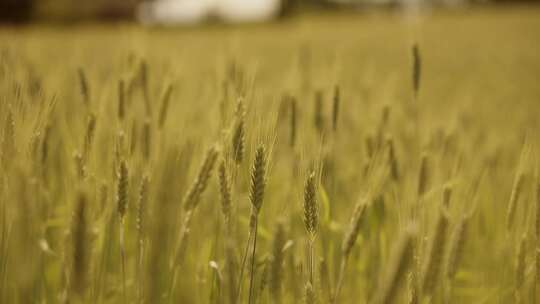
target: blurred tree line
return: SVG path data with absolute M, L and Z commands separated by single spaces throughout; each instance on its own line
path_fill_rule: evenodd
M 31 20 L 49 20 L 71 22 L 85 20 L 108 20 L 129 19 L 133 17 L 137 5 L 144 0 L 93 0 L 89 1 L 73 0 L 0 0 L 0 22 L 16 23 L 27 22 Z M 404 0 L 282 0 L 282 7 L 280 16 L 287 16 L 302 8 L 311 6 L 328 8 L 359 4 L 381 3 L 392 4 L 397 4 Z M 540 3 L 540 0 L 424 0 L 428 2 L 443 3 L 448 1 L 506 3 L 516 3 L 521 2 Z
M 89 1 L 73 0 L 0 0 L 0 21 L 18 23 L 28 21 L 32 19 L 63 21 L 74 21 L 96 19 L 111 19 L 132 18 L 136 5 L 142 0 L 93 0 Z

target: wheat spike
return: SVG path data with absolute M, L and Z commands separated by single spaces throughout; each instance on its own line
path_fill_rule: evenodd
M 304 221 L 305 227 L 312 242 L 315 237 L 317 233 L 318 221 L 318 206 L 316 198 L 315 174 L 312 172 L 306 180 L 304 190 L 304 202 L 303 206 L 304 214 Z
M 266 167 L 266 160 L 265 149 L 264 145 L 260 145 L 257 149 L 252 169 L 251 178 L 250 196 L 250 201 L 256 213 L 260 213 L 259 212 L 262 206 L 264 196 L 264 192 L 266 184 L 266 179 L 265 175 Z
M 139 234 L 139 242 L 143 241 L 144 228 L 145 222 L 144 220 L 146 212 L 148 200 L 149 192 L 149 186 L 150 180 L 148 175 L 144 175 L 141 181 L 139 192 L 139 198 L 137 208 L 137 218 L 136 220 L 137 230 Z
M 199 202 L 200 196 L 205 190 L 216 160 L 218 155 L 218 151 L 216 147 L 211 147 L 207 152 L 204 160 L 200 168 L 197 176 L 195 180 L 189 189 L 183 201 L 185 211 L 192 210 L 197 206 Z
M 361 228 L 361 224 L 363 220 L 366 207 L 366 198 L 361 198 L 356 204 L 349 225 L 349 227 L 344 237 L 341 248 L 342 254 L 341 260 L 341 264 L 339 270 L 338 280 L 336 286 L 332 295 L 331 294 L 330 303 L 336 303 L 340 293 L 344 278 L 345 271 L 348 258 L 353 248 Z
M 84 156 L 87 160 L 88 158 L 91 150 L 94 137 L 95 133 L 96 123 L 96 118 L 94 114 L 90 114 L 88 120 L 88 121 L 85 138 L 84 147 Z
M 88 106 L 90 105 L 90 97 L 88 81 L 85 73 L 83 68 L 79 67 L 77 71 L 79 82 L 80 89 L 82 98 L 85 105 Z
M 261 209 L 264 197 L 264 192 L 266 184 L 266 154 L 264 145 L 260 145 L 256 151 L 255 159 L 253 164 L 251 176 L 250 201 L 252 205 L 252 210 L 250 222 L 250 230 L 253 237 L 253 243 L 251 257 L 251 273 L 249 287 L 249 294 L 248 303 L 252 304 L 253 294 L 253 284 L 255 276 L 255 270 L 254 266 L 257 241 L 258 215 Z
M 41 166 L 45 166 L 47 162 L 49 153 L 49 143 L 51 130 L 51 126 L 47 124 L 44 131 L 40 149 L 40 160 Z
M 118 172 L 117 200 L 117 210 L 120 218 L 123 219 L 126 213 L 128 196 L 128 170 L 125 160 L 121 160 Z
M 359 233 L 361 225 L 364 215 L 366 207 L 366 201 L 362 198 L 356 205 L 351 218 L 349 225 L 349 227 L 343 240 L 342 247 L 342 253 L 345 258 L 348 257 L 355 243 Z
M 232 140 L 232 148 L 233 158 L 238 165 L 243 161 L 244 156 L 245 136 L 245 109 L 244 104 L 241 98 L 238 101 L 235 114 L 236 118 L 235 119 L 235 126 L 233 135 Z
M 221 203 L 222 211 L 225 221 L 225 225 L 228 230 L 229 228 L 231 213 L 231 188 L 229 178 L 226 167 L 225 160 L 221 160 L 219 167 L 219 185 L 221 197 Z
M 177 247 L 173 261 L 173 278 L 170 285 L 171 293 L 175 285 L 178 268 L 178 266 L 183 259 L 187 246 L 187 240 L 189 235 L 192 216 L 194 211 L 198 205 L 201 196 L 204 192 L 206 188 L 216 160 L 218 156 L 218 149 L 214 146 L 208 150 L 195 180 L 184 197 L 182 205 L 184 206 L 185 213 L 180 230 L 180 235 Z
M 412 48 L 413 66 L 413 87 L 415 98 L 418 96 L 419 88 L 420 90 L 421 73 L 422 65 L 420 51 L 417 43 L 414 43 Z

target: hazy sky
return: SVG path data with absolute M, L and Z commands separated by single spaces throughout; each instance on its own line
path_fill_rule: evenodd
M 279 9 L 280 0 L 157 0 L 159 1 L 146 3 L 141 6 L 139 15 L 144 22 L 169 23 L 196 23 L 211 15 L 217 16 L 224 20 L 237 22 L 263 20 L 270 18 L 276 14 Z

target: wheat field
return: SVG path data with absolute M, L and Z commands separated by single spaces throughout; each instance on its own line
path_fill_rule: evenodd
M 131 24 L 55 26 L 51 25 L 0 29 L 0 303 L 492 303 L 537 303 L 540 299 L 540 40 L 540 10 L 528 6 L 484 9 L 431 11 L 413 19 L 397 12 L 368 11 L 356 14 L 308 15 L 269 24 L 172 29 L 142 28 Z

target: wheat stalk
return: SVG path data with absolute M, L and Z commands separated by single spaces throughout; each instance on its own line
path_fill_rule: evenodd
M 433 237 L 425 257 L 426 258 L 422 274 L 422 293 L 427 296 L 431 296 L 439 285 L 440 276 L 443 258 L 445 253 L 448 225 L 448 217 L 445 211 L 441 211 L 438 219 L 436 225 Z
M 251 272 L 249 287 L 249 294 L 248 303 L 252 304 L 253 285 L 255 273 L 254 263 L 255 265 L 255 256 L 257 240 L 258 216 L 263 202 L 266 183 L 266 153 L 264 145 L 260 145 L 257 149 L 251 175 L 250 200 L 252 207 L 252 214 L 250 222 L 251 231 L 253 231 L 253 244 L 251 256 Z
M 515 214 L 520 197 L 524 186 L 525 178 L 525 173 L 521 172 L 517 174 L 517 178 L 513 186 L 508 207 L 506 225 L 507 230 L 510 230 L 513 226 Z
M 178 267 L 184 256 L 187 246 L 187 239 L 190 231 L 190 227 L 193 213 L 198 205 L 202 194 L 204 193 L 211 175 L 214 165 L 218 156 L 218 151 L 217 147 L 213 146 L 207 152 L 196 178 L 188 190 L 182 202 L 183 207 L 185 212 L 181 226 L 179 240 L 173 258 L 171 267 L 173 270 L 172 280 L 170 281 L 169 294 L 169 300 L 172 300 L 174 288 L 176 283 Z
M 537 291 L 536 288 L 538 288 L 538 284 L 540 283 L 540 182 L 537 181 L 536 190 L 536 208 L 535 231 L 536 236 L 535 261 L 535 291 Z
M 456 226 L 454 232 L 451 237 L 449 245 L 449 249 L 447 261 L 446 274 L 449 279 L 453 279 L 458 269 L 461 260 L 463 256 L 463 251 L 465 247 L 466 239 L 468 228 L 469 220 L 469 216 L 462 216 Z
M 340 293 L 342 287 L 347 261 L 360 231 L 361 224 L 363 220 L 367 202 L 367 198 L 361 198 L 357 203 L 353 212 L 349 225 L 349 227 L 344 237 L 341 248 L 341 262 L 339 271 L 338 280 L 335 288 L 334 293 L 331 297 L 330 303 L 336 303 Z
M 398 242 L 394 247 L 390 261 L 384 274 L 374 297 L 373 304 L 385 304 L 394 303 L 399 289 L 406 277 L 409 269 L 413 263 L 414 241 L 416 234 L 416 230 L 412 225 L 405 230 Z
M 284 225 L 282 222 L 278 222 L 275 233 L 274 234 L 272 246 L 271 266 L 270 275 L 270 290 L 275 303 L 279 304 L 282 300 L 282 293 L 283 269 L 284 257 L 283 250 L 286 242 Z
M 526 256 L 526 235 L 523 235 L 521 239 L 519 244 L 518 249 L 516 260 L 515 284 L 514 291 L 515 303 L 522 303 L 521 294 L 521 289 L 525 282 L 525 271 L 526 266 L 525 262 Z
M 446 184 L 443 189 L 443 204 L 444 208 L 449 209 L 452 196 L 452 192 L 453 190 L 451 185 L 450 184 Z
M 221 206 L 221 210 L 224 218 L 225 234 L 225 249 L 226 267 L 228 271 L 229 289 L 229 297 L 230 303 L 234 303 L 236 300 L 236 264 L 234 261 L 233 241 L 231 235 L 232 226 L 231 221 L 231 187 L 226 165 L 225 160 L 221 160 L 218 171 L 219 175 L 219 183 Z

